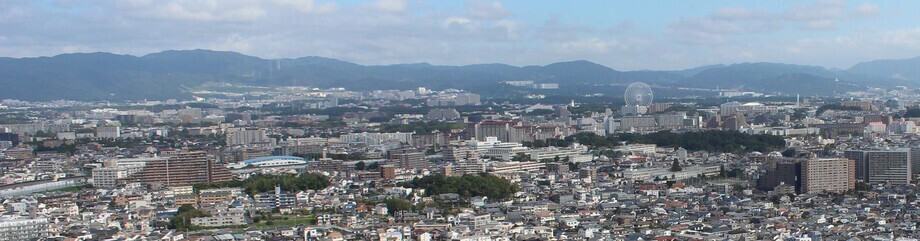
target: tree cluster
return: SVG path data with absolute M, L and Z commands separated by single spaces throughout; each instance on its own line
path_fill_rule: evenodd
M 551 139 L 549 139 L 543 140 L 525 141 L 524 140 L 522 144 L 527 147 L 536 148 L 553 146 L 558 147 L 566 147 L 571 145 L 572 141 L 564 139 L 549 138 Z
M 188 230 L 194 228 L 191 222 L 191 218 L 202 217 L 206 217 L 211 215 L 204 211 L 194 208 L 192 205 L 186 204 L 179 207 L 177 214 L 170 220 L 170 228 L 178 230 Z
M 907 118 L 920 117 L 920 108 L 908 108 L 903 116 L 905 118 Z
M 856 106 L 843 106 L 840 104 L 834 103 L 836 104 L 831 104 L 823 105 L 818 108 L 816 112 L 816 115 L 820 115 L 819 116 L 828 110 L 832 110 L 853 111 L 859 111 L 864 110 L 860 107 Z
M 233 180 L 225 182 L 205 184 L 195 184 L 195 190 L 199 190 L 211 188 L 240 187 L 248 194 L 252 196 L 259 193 L 273 190 L 276 186 L 280 186 L 283 190 L 290 191 L 315 190 L 327 188 L 330 184 L 329 178 L 320 174 L 307 173 L 299 175 L 273 175 L 257 174 L 252 176 L 245 180 Z
M 387 210 L 389 215 L 395 215 L 397 212 L 402 211 L 410 211 L 416 208 L 408 201 L 404 199 L 389 198 L 384 200 L 381 202 L 387 204 Z
M 566 138 L 575 141 L 579 143 L 596 147 L 613 147 L 619 145 L 620 142 L 653 144 L 666 147 L 681 147 L 690 151 L 729 152 L 754 151 L 765 152 L 781 149 L 785 146 L 785 141 L 782 137 L 770 135 L 751 135 L 735 131 L 707 130 L 708 131 L 677 133 L 668 131 L 664 131 L 648 134 L 622 134 L 606 136 L 599 136 L 593 133 L 580 133 Z
M 426 190 L 426 195 L 430 196 L 449 193 L 455 193 L 465 198 L 477 196 L 485 196 L 492 199 L 506 199 L 510 197 L 519 190 L 518 184 L 513 184 L 509 181 L 494 175 L 483 173 L 476 175 L 469 174 L 457 177 L 450 177 L 439 174 L 437 175 L 431 175 L 415 179 L 410 182 L 402 184 L 404 187 L 415 188 L 422 188 Z

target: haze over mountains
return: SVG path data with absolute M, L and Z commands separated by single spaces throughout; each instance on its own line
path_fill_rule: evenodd
M 460 66 L 436 66 L 423 63 L 376 66 L 368 66 L 322 57 L 306 57 L 291 59 L 269 60 L 237 53 L 205 50 L 167 51 L 140 56 L 118 55 L 107 53 L 64 54 L 52 57 L 26 58 L 0 58 L 0 99 L 41 100 L 69 99 L 74 100 L 128 100 L 182 98 L 191 97 L 187 89 L 210 82 L 220 82 L 264 86 L 298 85 L 324 88 L 329 87 L 342 87 L 353 90 L 392 89 L 408 89 L 423 86 L 434 89 L 455 88 L 486 92 L 486 96 L 504 81 L 513 80 L 559 83 L 561 88 L 579 94 L 592 86 L 614 85 L 640 81 L 659 86 L 683 87 L 713 89 L 717 88 L 789 94 L 822 95 L 864 89 L 868 87 L 917 86 L 920 82 L 920 57 L 906 60 L 879 60 L 860 63 L 847 70 L 834 70 L 821 67 L 772 63 L 744 63 L 728 65 L 713 65 L 678 71 L 620 71 L 587 61 L 560 62 L 542 66 L 528 66 L 520 67 L 501 64 L 483 64 Z

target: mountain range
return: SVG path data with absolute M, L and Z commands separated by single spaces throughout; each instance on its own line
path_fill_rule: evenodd
M 14 99 L 38 101 L 63 99 L 74 100 L 126 100 L 187 98 L 191 96 L 188 90 L 207 83 L 230 83 L 261 86 L 277 86 L 292 85 L 318 87 L 342 87 L 353 90 L 394 89 L 412 89 L 422 86 L 434 89 L 456 88 L 482 92 L 487 96 L 493 91 L 507 89 L 501 82 L 511 80 L 532 80 L 537 83 L 559 83 L 564 93 L 581 94 L 598 86 L 625 85 L 632 82 L 640 81 L 659 86 L 711 89 L 715 88 L 788 94 L 825 95 L 874 87 L 913 86 L 920 84 L 920 57 L 903 60 L 879 60 L 860 63 L 846 70 L 828 69 L 823 67 L 772 63 L 743 63 L 727 65 L 712 65 L 677 71 L 619 71 L 609 67 L 583 60 L 553 63 L 543 66 L 514 66 L 503 64 L 481 64 L 461 66 L 438 66 L 425 63 L 386 65 L 362 65 L 324 57 L 306 57 L 291 59 L 264 59 L 233 52 L 202 50 L 172 50 L 140 56 L 94 53 L 63 54 L 52 57 L 22 58 L 0 58 L 0 99 Z

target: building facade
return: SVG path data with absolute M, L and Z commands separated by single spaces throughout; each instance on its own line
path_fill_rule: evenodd
M 803 161 L 802 165 L 802 193 L 808 193 L 831 192 L 841 193 L 854 189 L 856 184 L 855 161 L 842 158 L 822 158 L 818 159 L 811 159 Z
M 206 152 L 181 152 L 176 155 L 165 159 L 148 162 L 144 168 L 139 172 L 134 174 L 134 179 L 139 182 L 146 184 L 150 184 L 159 183 L 165 186 L 190 185 L 191 184 L 220 182 L 231 180 L 232 174 L 222 165 L 214 163 L 212 159 L 208 158 Z

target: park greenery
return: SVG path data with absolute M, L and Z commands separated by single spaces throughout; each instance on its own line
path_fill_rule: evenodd
M 513 184 L 509 181 L 491 174 L 481 173 L 479 174 L 468 174 L 457 177 L 447 176 L 440 174 L 427 176 L 420 178 L 414 178 L 411 182 L 403 183 L 403 187 L 425 189 L 426 195 L 431 196 L 442 194 L 453 193 L 459 194 L 462 197 L 466 198 L 478 196 L 484 196 L 489 198 L 499 200 L 509 198 L 520 189 L 517 184 Z
M 833 110 L 852 111 L 859 111 L 863 110 L 863 109 L 857 106 L 844 106 L 840 104 L 836 103 L 832 104 L 828 104 L 820 106 L 817 110 L 815 114 L 819 116 L 828 110 Z
M 547 147 L 551 146 L 560 147 L 564 147 L 569 146 L 573 143 L 564 139 L 562 139 L 561 139 L 552 138 L 544 140 L 525 141 L 524 140 L 522 144 L 527 147 L 534 148 Z
M 186 204 L 179 207 L 177 214 L 171 219 L 169 224 L 171 229 L 180 230 L 189 230 L 196 229 L 199 228 L 194 226 L 190 223 L 192 218 L 201 217 L 208 217 L 210 214 L 204 211 L 197 209 L 191 205 Z
M 681 166 L 679 161 L 675 159 L 676 160 L 673 160 L 671 167 L 669 170 L 672 172 L 679 172 L 683 170 L 683 169 Z
M 204 189 L 215 188 L 225 188 L 229 187 L 238 188 L 243 188 L 244 192 L 252 196 L 259 193 L 273 190 L 276 186 L 280 186 L 282 190 L 296 192 L 296 191 L 324 189 L 330 185 L 329 178 L 321 174 L 307 173 L 299 175 L 274 175 L 256 174 L 244 180 L 233 180 L 224 182 L 212 183 L 205 183 L 193 185 L 196 191 Z
M 785 147 L 785 141 L 782 137 L 770 135 L 752 135 L 734 131 L 709 130 L 705 131 L 677 133 L 668 131 L 663 131 L 647 134 L 640 134 L 626 133 L 604 136 L 600 136 L 593 133 L 583 132 L 566 138 L 567 141 L 572 141 L 595 147 L 604 147 L 611 148 L 626 143 L 631 143 L 654 144 L 664 147 L 681 147 L 690 151 L 727 152 L 747 152 L 752 151 L 767 152 L 781 149 Z
M 920 108 L 908 108 L 903 116 L 905 118 L 909 118 L 920 117 Z

